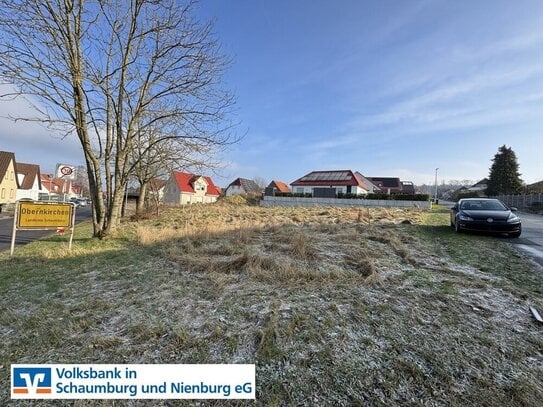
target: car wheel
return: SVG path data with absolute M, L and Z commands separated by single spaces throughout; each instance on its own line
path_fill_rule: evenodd
M 454 223 L 455 232 L 460 233 L 462 232 L 462 230 L 458 221 L 456 221 L 455 225 Z

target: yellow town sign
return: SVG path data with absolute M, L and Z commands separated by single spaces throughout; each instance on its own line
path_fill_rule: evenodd
M 65 228 L 72 228 L 73 224 L 74 205 L 70 203 L 58 203 L 52 204 L 48 203 L 24 202 L 19 202 L 17 222 L 17 229 L 32 229 Z

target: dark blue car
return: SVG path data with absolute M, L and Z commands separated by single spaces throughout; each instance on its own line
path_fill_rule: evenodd
M 496 233 L 506 233 L 511 237 L 519 237 L 522 231 L 521 220 L 514 212 L 518 209 L 508 207 L 500 201 L 496 199 L 482 198 L 469 198 L 460 200 L 451 208 L 451 225 L 455 228 L 456 232 L 469 231 Z

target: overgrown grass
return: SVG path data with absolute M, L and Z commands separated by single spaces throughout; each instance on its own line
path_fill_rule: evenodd
M 89 225 L 78 228 L 72 253 L 67 253 L 65 239 L 55 237 L 17 249 L 15 259 L 0 253 L 0 405 L 8 404 L 10 363 L 255 363 L 257 367 L 257 405 L 539 405 L 543 397 L 543 330 L 530 319 L 527 304 L 543 307 L 541 292 L 543 278 L 522 255 L 515 252 L 503 239 L 474 235 L 456 235 L 448 225 L 447 211 L 439 208 L 427 213 L 419 210 L 311 208 L 259 208 L 237 203 L 165 209 L 162 218 L 125 223 L 119 234 L 104 241 L 89 239 Z M 191 402 L 141 401 L 133 405 L 187 405 Z M 201 402 L 205 405 L 254 405 L 250 402 L 227 403 Z M 77 405 L 106 405 L 88 400 Z M 73 405 L 70 401 L 52 405 Z

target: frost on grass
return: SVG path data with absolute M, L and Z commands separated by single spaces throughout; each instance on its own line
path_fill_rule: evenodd
M 101 247 L 78 246 L 78 257 L 61 264 L 50 256 L 38 263 L 30 257 L 17 260 L 9 274 L 2 274 L 0 326 L 0 366 L 19 362 L 94 363 L 257 363 L 257 405 L 538 405 L 543 396 L 543 333 L 527 314 L 527 303 L 542 307 L 543 278 L 534 274 L 523 256 L 514 255 L 503 242 L 468 235 L 459 237 L 445 227 L 424 225 L 424 213 L 419 210 L 311 208 L 258 208 L 236 202 L 223 205 L 202 205 L 179 209 L 165 209 L 163 218 L 125 224 L 123 245 L 105 241 Z M 13 272 L 25 277 L 24 282 L 12 277 Z M 10 385 L 2 378 L 2 388 Z

